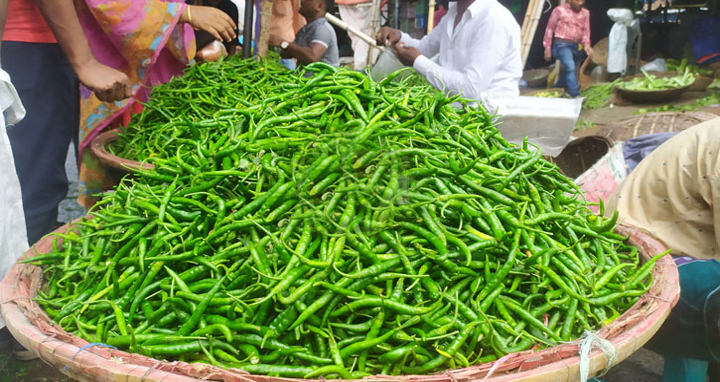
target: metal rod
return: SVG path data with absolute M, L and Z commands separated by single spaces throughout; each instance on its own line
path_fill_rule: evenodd
M 249 58 L 252 54 L 252 41 L 253 19 L 253 10 L 254 0 L 245 0 L 244 20 L 243 35 L 243 58 Z
M 399 19 L 400 5 L 400 0 L 395 0 L 393 1 L 394 5 L 395 17 L 393 21 L 393 25 L 394 29 L 399 29 L 400 27 Z

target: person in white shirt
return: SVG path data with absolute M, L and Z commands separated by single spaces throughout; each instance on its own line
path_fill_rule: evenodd
M 419 41 L 398 30 L 388 27 L 382 27 L 377 36 L 377 44 L 392 47 L 394 53 L 404 65 L 411 66 L 426 78 L 433 86 L 444 91 L 448 95 L 462 94 L 465 98 L 482 101 L 498 97 L 519 95 L 519 82 L 522 75 L 522 65 L 520 55 L 520 28 L 511 13 L 496 0 L 459 0 L 451 2 L 447 13 L 433 31 Z M 437 64 L 429 59 L 439 54 Z

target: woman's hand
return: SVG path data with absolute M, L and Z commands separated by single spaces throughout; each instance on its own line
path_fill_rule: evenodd
M 203 30 L 209 33 L 218 40 L 228 42 L 237 37 L 235 32 L 237 27 L 234 21 L 224 12 L 216 8 L 205 6 L 192 6 L 188 5 L 184 11 L 180 18 L 180 22 L 189 23 L 195 30 Z
M 133 95 L 129 78 L 122 72 L 107 66 L 92 58 L 85 63 L 74 68 L 79 81 L 82 84 L 92 91 L 102 102 L 111 102 L 126 99 Z
M 198 51 L 196 55 L 196 58 L 199 62 L 216 61 L 223 57 L 227 57 L 228 53 L 225 47 L 222 43 L 217 40 L 215 40 Z

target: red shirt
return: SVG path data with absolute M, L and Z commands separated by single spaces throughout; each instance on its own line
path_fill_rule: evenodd
M 549 52 L 552 46 L 553 38 L 558 38 L 575 42 L 582 43 L 585 47 L 590 46 L 590 15 L 588 10 L 584 8 L 579 12 L 574 12 L 568 3 L 557 7 L 553 10 L 546 29 L 543 41 L 543 45 L 546 52 Z
M 11 41 L 37 43 L 56 43 L 57 41 L 42 15 L 32 0 L 8 0 L 7 20 L 3 36 L 3 41 Z

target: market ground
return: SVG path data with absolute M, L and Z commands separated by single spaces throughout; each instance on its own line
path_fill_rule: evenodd
M 27 361 L 16 361 L 9 349 L 0 349 L 0 382 L 69 382 L 74 381 L 63 375 L 56 369 L 39 360 Z M 647 350 L 641 349 L 630 357 L 613 368 L 602 378 L 607 382 L 657 382 L 661 381 L 663 362 L 662 357 L 657 354 Z M 580 117 L 582 127 L 574 133 L 577 136 L 593 135 L 599 128 L 609 123 L 633 116 L 638 110 L 638 106 L 617 106 L 594 110 L 584 110 Z M 84 209 L 75 202 L 77 195 L 77 170 L 73 156 L 69 155 L 66 162 L 70 184 L 68 196 L 61 204 L 59 218 L 61 222 L 66 222 L 84 214 Z M 704 96 L 703 92 L 685 93 L 681 99 L 673 104 L 678 105 L 689 103 L 696 98 Z M 720 106 L 715 105 L 703 107 L 697 110 L 720 115 Z M 720 378 L 713 378 L 710 382 L 720 382 Z M 654 107 L 663 105 L 645 105 L 642 107 Z

